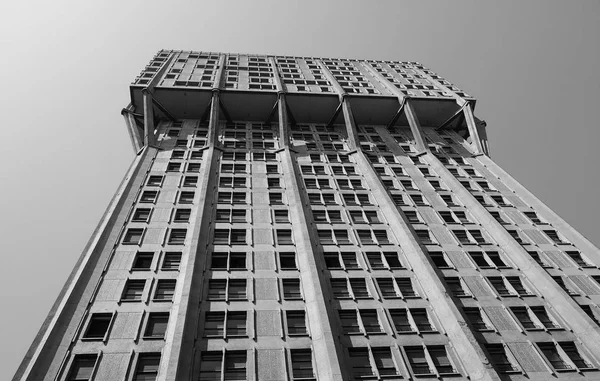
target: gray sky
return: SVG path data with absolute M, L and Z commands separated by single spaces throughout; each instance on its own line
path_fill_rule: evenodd
M 600 245 L 598 192 L 600 151 L 593 146 L 599 142 L 600 64 L 599 59 L 600 1 L 586 1 L 332 1 L 182 1 L 55 1 L 4 1 L 0 6 L 2 57 L 0 102 L 5 142 L 0 154 L 2 186 L 0 196 L 0 235 L 3 243 L 0 288 L 5 313 L 0 314 L 0 380 L 11 378 L 134 156 L 120 111 L 128 102 L 128 85 L 159 48 L 215 51 L 419 61 L 477 98 L 476 115 L 487 121 L 492 158 L 594 243 Z

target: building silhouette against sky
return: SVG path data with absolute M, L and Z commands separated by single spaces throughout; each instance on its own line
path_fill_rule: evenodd
M 600 251 L 490 159 L 484 122 L 474 116 L 475 99 L 419 63 L 160 50 L 130 87 L 131 103 L 123 112 L 136 157 L 16 374 L 13 380 L 170 380 L 375 380 L 426 379 L 514 380 L 578 379 L 600 377 L 600 269 Z

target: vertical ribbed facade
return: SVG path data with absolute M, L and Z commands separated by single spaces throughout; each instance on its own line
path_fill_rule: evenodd
M 500 380 L 594 379 L 600 366 L 600 251 L 490 159 L 484 123 L 473 115 L 475 99 L 417 62 L 406 62 L 250 55 L 161 50 L 130 87 L 131 103 L 123 112 L 136 157 L 13 380 L 177 381 L 239 380 L 292 381 L 441 379 Z

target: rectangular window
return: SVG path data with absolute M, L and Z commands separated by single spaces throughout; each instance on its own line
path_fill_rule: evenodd
M 150 270 L 153 262 L 154 254 L 153 252 L 138 252 L 135 257 L 132 266 L 132 271 L 141 271 Z
M 171 229 L 168 241 L 168 244 L 175 245 L 182 245 L 185 243 L 185 239 L 187 234 L 187 229 Z
M 162 184 L 164 177 L 165 176 L 159 175 L 151 175 L 150 177 L 149 175 L 147 182 L 146 181 L 146 186 L 153 186 L 160 187 Z
M 292 376 L 293 380 L 297 380 L 314 379 L 314 374 L 312 360 L 312 356 L 311 349 L 290 349 L 290 355 L 292 366 Z
M 373 376 L 374 374 L 370 361 L 368 348 L 348 348 L 349 353 L 350 363 L 352 367 L 352 373 L 355 378 L 359 379 L 364 377 Z
M 153 381 L 157 379 L 159 368 L 160 361 L 161 357 L 160 353 L 141 353 L 138 358 L 133 379 L 135 381 Z
M 376 309 L 370 309 L 366 310 L 359 310 L 359 313 L 364 330 L 366 334 L 381 333 L 382 330 L 377 313 Z
M 223 337 L 225 330 L 225 312 L 221 311 L 206 311 L 205 316 L 204 335 L 208 337 Z
M 365 279 L 357 278 L 350 278 L 349 280 L 354 298 L 371 298 L 371 296 L 369 292 L 367 286 L 366 281 Z
M 175 290 L 176 284 L 176 280 L 166 279 L 159 279 L 157 283 L 153 300 L 156 301 L 173 301 Z
M 165 335 L 168 324 L 169 318 L 169 313 L 164 313 L 149 313 L 145 331 L 144 332 L 144 339 L 163 339 Z
M 408 313 L 406 309 L 390 309 L 390 315 L 395 328 L 398 333 L 416 332 L 410 322 L 408 317 Z
M 292 279 L 286 278 L 282 279 L 282 283 L 283 295 L 284 300 L 301 300 L 302 298 L 300 283 L 300 279 Z
M 183 182 L 183 187 L 195 187 L 197 186 L 198 178 L 197 176 L 185 176 Z
M 133 214 L 132 218 L 132 222 L 141 222 L 145 223 L 149 222 L 150 217 L 152 209 L 148 208 L 136 208 Z
M 554 342 L 545 342 L 543 343 L 537 343 L 538 347 L 539 347 L 543 354 L 550 363 L 553 368 L 557 370 L 567 370 L 572 369 L 571 365 L 564 359 L 561 356 Z
M 279 245 L 293 245 L 292 233 L 291 229 L 277 229 L 276 231 L 277 243 Z
M 308 334 L 307 330 L 306 323 L 305 311 L 297 310 L 299 311 L 286 311 L 286 317 L 287 331 L 290 336 L 306 335 Z
M 433 372 L 431 369 L 426 357 L 425 352 L 423 347 L 406 347 L 405 351 L 409 361 L 410 366 L 412 370 L 415 375 L 419 375 L 432 374 Z
M 113 317 L 113 313 L 93 313 L 90 318 L 88 325 L 84 333 L 82 338 L 86 340 L 105 340 L 111 322 Z
M 92 379 L 93 372 L 96 365 L 97 359 L 97 355 L 93 354 L 80 354 L 75 356 L 72 365 L 67 377 L 67 381 L 87 381 Z
M 189 221 L 191 214 L 191 209 L 176 209 L 175 212 L 173 221 L 176 222 L 185 223 L 189 222 Z
M 280 269 L 283 270 L 297 270 L 296 258 L 296 254 L 293 252 L 279 252 L 279 259 Z
M 181 193 L 180 191 L 179 202 L 179 203 L 184 204 L 189 204 L 193 203 L 194 195 L 195 197 L 195 192 L 191 191 L 182 191 Z
M 143 294 L 145 286 L 145 280 L 135 280 L 129 279 L 131 280 L 127 280 L 121 299 L 121 301 L 141 301 Z
M 508 356 L 505 348 L 503 344 L 484 344 L 491 358 L 491 361 L 497 370 L 501 373 L 518 372 L 519 370 L 511 361 Z
M 226 332 L 226 337 L 247 337 L 247 311 L 230 311 L 227 313 Z
M 122 242 L 123 244 L 134 245 L 140 245 L 143 237 L 144 229 L 140 228 L 128 228 L 124 236 Z
M 488 325 L 483 317 L 482 313 L 480 309 L 476 307 L 470 308 L 463 308 L 463 309 L 467 318 L 471 324 L 473 328 L 477 331 L 488 331 L 492 329 Z
M 182 253 L 180 252 L 166 252 L 164 258 L 161 270 L 179 270 L 179 268 L 181 261 Z

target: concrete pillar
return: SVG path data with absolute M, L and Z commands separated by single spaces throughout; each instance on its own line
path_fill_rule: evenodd
M 218 138 L 219 112 L 219 90 L 213 92 L 210 112 L 209 127 L 209 137 L 203 158 L 199 180 L 199 188 L 194 200 L 198 207 L 191 238 L 189 255 L 186 263 L 179 281 L 182 285 L 178 304 L 174 303 L 170 315 L 176 317 L 174 328 L 165 340 L 173 345 L 166 345 L 163 351 L 163 358 L 168 358 L 168 362 L 163 362 L 163 369 L 158 373 L 166 375 L 162 380 L 169 381 L 189 380 L 193 379 L 194 365 L 200 309 L 203 291 L 203 268 L 207 260 L 207 245 L 211 242 L 210 227 L 213 222 L 210 216 L 214 202 L 215 189 L 217 185 L 218 175 L 218 160 L 221 150 L 214 146 Z
M 581 309 L 578 305 L 527 252 L 489 212 L 474 197 L 448 170 L 432 153 L 421 157 L 436 172 L 460 200 L 467 209 L 480 224 L 483 229 L 489 233 L 500 246 L 508 257 L 529 280 L 533 283 L 540 294 L 557 312 L 561 316 L 568 319 L 570 327 L 578 338 L 594 353 L 600 353 L 600 329 Z M 482 160 L 489 164 L 491 160 L 484 155 L 474 160 Z
M 285 147 L 279 151 L 286 187 L 286 194 L 289 204 L 290 218 L 297 251 L 297 257 L 306 306 L 308 323 L 310 327 L 315 371 L 319 380 L 341 381 L 345 379 L 341 367 L 342 348 L 333 335 L 331 326 L 335 320 L 331 306 L 326 303 L 322 291 L 328 288 L 327 280 L 318 266 L 315 258 L 317 254 L 315 233 L 311 236 L 308 226 L 314 226 L 310 212 L 302 196 L 299 184 L 300 175 L 294 162 L 295 158 L 289 146 L 289 139 L 281 139 Z M 287 136 L 288 125 L 285 94 L 280 92 L 278 108 L 280 137 Z
M 136 123 L 135 119 L 131 113 L 133 108 L 130 103 L 127 108 L 123 109 L 121 113 L 125 120 L 126 125 L 128 132 L 132 145 L 134 152 L 137 153 L 143 146 L 143 139 L 140 133 L 140 131 Z
M 368 160 L 362 151 L 358 150 L 352 154 L 355 159 L 360 172 L 364 175 L 372 191 L 373 196 L 378 202 L 393 232 L 402 244 L 403 251 L 437 315 L 449 317 L 444 322 L 444 327 L 454 349 L 471 380 L 501 380 L 491 365 L 479 343 L 471 331 L 463 315 L 447 291 L 447 287 L 441 279 L 442 275 L 438 271 L 426 252 L 425 247 L 418 241 L 414 230 L 402 211 L 398 209 Z M 356 129 L 353 119 L 345 119 L 346 128 L 349 135 L 353 134 Z
M 144 145 L 149 146 L 153 146 L 155 143 L 154 136 L 155 126 L 154 117 L 152 96 L 148 88 L 142 90 L 143 96 L 144 123 Z
M 468 129 L 471 140 L 472 150 L 475 155 L 481 155 L 485 154 L 479 134 L 478 127 L 475 121 L 471 104 L 467 104 L 463 111 L 465 119 Z

